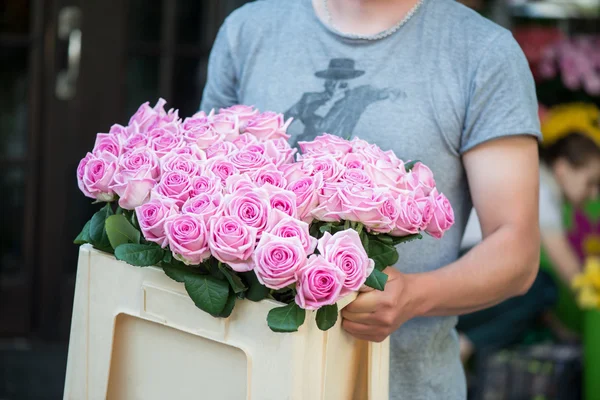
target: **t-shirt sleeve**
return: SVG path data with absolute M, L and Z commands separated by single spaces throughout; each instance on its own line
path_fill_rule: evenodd
M 207 82 L 203 94 L 200 109 L 208 113 L 213 108 L 216 110 L 238 104 L 237 87 L 237 75 L 229 41 L 227 30 L 227 20 L 220 28 L 209 57 L 207 77 Z
M 538 114 L 538 107 L 534 81 L 527 61 L 522 51 L 510 32 L 504 31 L 488 45 L 479 61 L 471 82 L 468 104 L 459 152 L 463 153 L 484 142 L 505 136 L 520 135 L 532 135 L 541 138 Z

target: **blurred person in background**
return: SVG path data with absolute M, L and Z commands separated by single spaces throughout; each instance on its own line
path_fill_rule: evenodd
M 594 138 L 585 133 L 569 132 L 563 137 L 540 148 L 540 177 L 539 218 L 542 244 L 558 276 L 569 288 L 574 277 L 583 270 L 579 258 L 569 242 L 563 220 L 562 210 L 564 200 L 575 207 L 581 207 L 587 201 L 597 197 L 600 184 L 600 148 Z M 541 269 L 532 287 L 525 295 L 508 300 L 494 307 L 460 317 L 457 328 L 460 334 L 461 358 L 465 364 L 475 351 L 492 351 L 517 343 L 533 328 L 543 314 L 553 306 L 557 299 L 557 285 L 549 274 Z M 462 248 L 474 247 L 481 239 L 479 224 L 477 214 L 473 211 L 468 223 Z
M 538 193 L 539 177 L 536 139 L 540 134 L 534 83 L 526 58 L 510 33 L 454 0 L 269 0 L 252 2 L 230 15 L 220 30 L 210 56 L 207 83 L 200 108 L 205 111 L 243 104 L 298 116 L 288 129 L 292 144 L 300 138 L 309 141 L 326 128 L 345 137 L 355 136 L 394 152 L 403 159 L 422 160 L 434 171 L 439 186 L 453 205 L 456 224 L 439 242 L 427 237 L 401 250 L 399 263 L 385 270 L 389 277 L 384 291 L 366 291 L 342 311 L 344 329 L 361 340 L 378 341 L 391 337 L 390 399 L 459 400 L 466 398 L 466 382 L 459 355 L 456 315 L 477 311 L 528 291 L 536 275 L 539 262 Z M 459 245 L 473 203 L 484 226 L 484 242 L 459 259 Z

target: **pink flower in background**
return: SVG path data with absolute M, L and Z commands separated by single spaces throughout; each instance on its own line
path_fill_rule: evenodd
M 431 195 L 434 206 L 433 216 L 429 224 L 426 229 L 427 233 L 436 238 L 442 238 L 445 232 L 451 228 L 454 223 L 454 213 L 449 201 L 443 194 L 439 194 L 435 190 Z
M 122 152 L 122 147 L 119 136 L 111 134 L 101 133 L 96 134 L 96 140 L 92 153 L 98 156 L 102 153 L 108 153 L 113 155 L 118 158 Z
M 99 156 L 93 155 L 86 156 L 79 165 L 78 174 L 79 178 L 79 170 L 82 170 L 80 184 L 83 188 L 82 192 L 87 196 L 102 201 L 109 202 L 114 199 L 115 193 L 110 187 L 113 182 L 113 178 L 117 168 L 117 163 L 118 159 L 113 154 L 106 152 L 102 152 Z
M 278 290 L 292 284 L 296 281 L 295 275 L 299 268 L 306 264 L 306 259 L 307 255 L 299 238 L 294 236 L 290 237 L 279 237 L 268 233 L 264 233 L 259 242 L 253 255 L 254 271 L 259 282 L 271 289 Z
M 161 162 L 162 172 L 171 171 L 178 171 L 193 177 L 201 173 L 200 169 L 201 165 L 192 155 L 186 154 L 179 154 L 172 152 L 162 158 Z
M 209 195 L 205 193 L 190 198 L 184 203 L 181 209 L 183 213 L 197 215 L 201 220 L 207 224 L 211 217 L 215 216 L 219 217 L 222 213 L 221 206 L 222 196 L 221 194 Z
M 201 149 L 207 149 L 222 139 L 222 135 L 219 134 L 213 127 L 209 125 L 201 126 L 189 130 L 185 130 L 183 134 L 186 142 L 195 144 Z
M 297 206 L 296 195 L 292 191 L 277 187 L 271 185 L 267 183 L 262 187 L 269 193 L 270 203 L 271 207 L 273 211 L 277 210 L 282 212 L 282 213 L 292 217 L 297 218 Z
M 209 226 L 209 245 L 212 255 L 218 260 L 229 265 L 234 271 L 243 272 L 252 270 L 254 267 L 251 257 L 255 247 L 257 236 L 257 232 L 255 228 L 250 227 L 245 224 L 236 216 L 224 216 L 211 218 Z
M 287 186 L 287 181 L 284 177 L 282 172 L 273 164 L 267 164 L 258 169 L 255 170 L 252 175 L 252 179 L 259 187 L 265 184 L 269 184 L 277 187 L 284 188 Z
M 148 147 L 149 142 L 149 138 L 146 134 L 140 133 L 136 133 L 127 138 L 123 146 L 125 152 L 131 151 L 135 149 Z
M 138 124 L 131 125 L 133 126 L 128 126 L 126 127 L 119 124 L 115 124 L 110 127 L 109 133 L 118 136 L 120 140 L 124 142 L 125 140 L 134 134 L 135 134 L 139 133 L 139 129 L 137 125 Z
M 273 220 L 278 220 L 274 226 L 269 228 L 269 233 L 275 236 L 286 238 L 295 237 L 299 239 L 303 248 L 307 255 L 314 253 L 317 243 L 317 239 L 311 236 L 309 232 L 309 225 L 306 223 L 297 219 L 281 213 L 279 213 L 281 218 L 276 218 Z
M 210 159 L 218 157 L 226 157 L 231 154 L 238 150 L 234 143 L 222 141 L 218 141 L 205 150 L 207 159 Z
M 142 104 L 137 111 L 131 118 L 129 122 L 129 127 L 135 123 L 138 125 L 140 132 L 148 132 L 151 126 L 155 124 L 156 121 L 167 117 L 167 114 L 164 109 L 164 105 L 167 103 L 162 97 L 152 109 L 149 105 L 149 102 Z
M 235 115 L 218 114 L 213 116 L 210 120 L 211 125 L 218 134 L 223 136 L 224 140 L 231 142 L 237 138 L 240 134 L 239 118 Z
M 296 196 L 296 200 L 298 208 L 298 217 L 305 222 L 312 222 L 313 218 L 311 214 L 312 210 L 318 205 L 319 199 L 318 195 L 319 191 L 323 185 L 323 179 L 321 174 L 317 174 L 312 177 L 306 177 L 289 183 L 287 189 L 293 192 Z
M 162 176 L 160 183 L 154 189 L 157 195 L 174 200 L 178 207 L 180 208 L 189 197 L 191 189 L 191 177 L 179 171 L 166 171 Z
M 299 269 L 296 276 L 297 280 L 296 288 L 297 294 L 295 301 L 301 308 L 309 310 L 316 310 L 323 306 L 335 304 L 339 299 L 346 277 L 345 273 L 335 265 L 329 262 L 323 256 L 312 255 L 305 266 Z
M 228 159 L 235 167 L 240 173 L 253 172 L 258 169 L 270 163 L 261 153 L 257 152 L 253 152 L 248 150 L 245 148 L 237 151 L 229 155 Z
M 210 158 L 205 165 L 205 171 L 209 171 L 219 178 L 220 178 L 223 183 L 227 180 L 227 178 L 233 175 L 239 174 L 239 172 L 235 166 L 228 159 L 223 156 L 218 157 Z
M 119 160 L 118 165 L 118 172 L 129 171 L 137 172 L 141 170 L 148 171 L 153 180 L 157 180 L 160 178 L 161 174 L 160 162 L 155 153 L 150 148 L 138 148 L 124 154 Z
M 352 150 L 352 146 L 351 142 L 337 136 L 328 134 L 324 134 L 317 137 L 312 142 L 298 142 L 300 149 L 305 157 L 319 156 L 325 154 L 331 155 L 337 158 L 341 158 Z
M 220 109 L 220 113 L 227 115 L 236 116 L 240 123 L 240 130 L 243 131 L 248 122 L 254 118 L 259 114 L 259 111 L 252 106 L 240 105 L 236 105 L 229 107 Z
M 349 229 L 335 233 L 333 236 L 329 232 L 325 232 L 322 238 L 318 242 L 318 248 L 319 252 L 326 260 L 344 272 L 345 277 L 340 296 L 344 296 L 360 289 L 374 268 L 374 261 L 369 258 L 362 244 L 359 234 L 354 229 Z
M 188 265 L 195 265 L 199 264 L 210 257 L 210 251 L 208 245 L 208 233 L 207 228 L 202 219 L 195 215 L 189 214 L 176 214 L 169 217 L 165 220 L 164 226 L 169 245 L 174 257 L 179 260 Z
M 164 249 L 168 244 L 168 240 L 165 233 L 164 224 L 167 218 L 178 213 L 178 209 L 174 201 L 164 198 L 155 198 L 135 209 L 138 222 L 145 239 L 158 244 Z
M 245 128 L 245 131 L 253 135 L 262 141 L 283 138 L 288 140 L 289 136 L 286 132 L 288 127 L 292 121 L 291 119 L 285 122 L 282 114 L 271 112 L 264 112 L 255 116 L 248 121 Z
M 190 194 L 191 198 L 200 194 L 205 194 L 212 195 L 218 193 L 222 193 L 223 189 L 223 184 L 220 178 L 219 178 L 210 171 L 205 171 L 202 175 L 193 177 L 191 183 L 191 187 Z
M 391 234 L 395 236 L 404 236 L 418 233 L 423 224 L 423 215 L 416 200 L 409 195 L 400 195 L 398 198 L 399 215 L 396 221 L 396 226 Z
M 256 229 L 258 238 L 266 228 L 271 208 L 269 194 L 265 189 L 261 188 L 249 189 L 244 188 L 223 197 L 223 210 L 226 215 L 232 215 L 237 217 L 245 224 Z
M 258 143 L 258 139 L 254 136 L 250 134 L 246 133 L 243 133 L 231 142 L 239 149 L 241 149 L 251 144 L 255 144 Z

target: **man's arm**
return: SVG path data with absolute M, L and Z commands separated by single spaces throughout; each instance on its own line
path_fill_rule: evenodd
M 581 272 L 581 265 L 577 256 L 567 238 L 564 232 L 560 232 L 556 231 L 552 232 L 542 232 L 542 243 L 546 253 L 550 259 L 555 270 L 565 284 L 569 286 L 576 275 Z
M 440 316 L 464 314 L 491 306 L 511 297 L 525 293 L 532 284 L 537 273 L 539 261 L 540 239 L 538 220 L 538 202 L 539 180 L 537 144 L 533 137 L 515 136 L 486 142 L 466 152 L 463 157 L 474 205 L 480 218 L 484 240 L 458 261 L 434 271 L 414 274 L 404 274 L 392 268 L 385 269 L 389 279 L 385 291 L 371 291 L 363 293 L 343 311 L 345 329 L 358 338 L 374 341 L 382 341 L 408 319 L 421 316 Z

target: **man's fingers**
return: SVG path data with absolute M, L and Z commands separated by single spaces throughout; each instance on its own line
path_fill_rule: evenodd
M 368 292 L 364 292 L 359 294 L 357 298 L 344 309 L 354 313 L 368 313 L 375 312 L 378 307 L 378 299 L 382 292 L 376 291 L 370 291 Z
M 375 327 L 358 323 L 345 319 L 342 325 L 344 330 L 357 339 L 375 342 L 380 342 L 384 340 L 386 335 L 381 332 Z
M 375 313 L 356 313 L 348 311 L 344 309 L 342 312 L 342 316 L 343 318 L 354 322 L 371 325 L 376 324 Z

